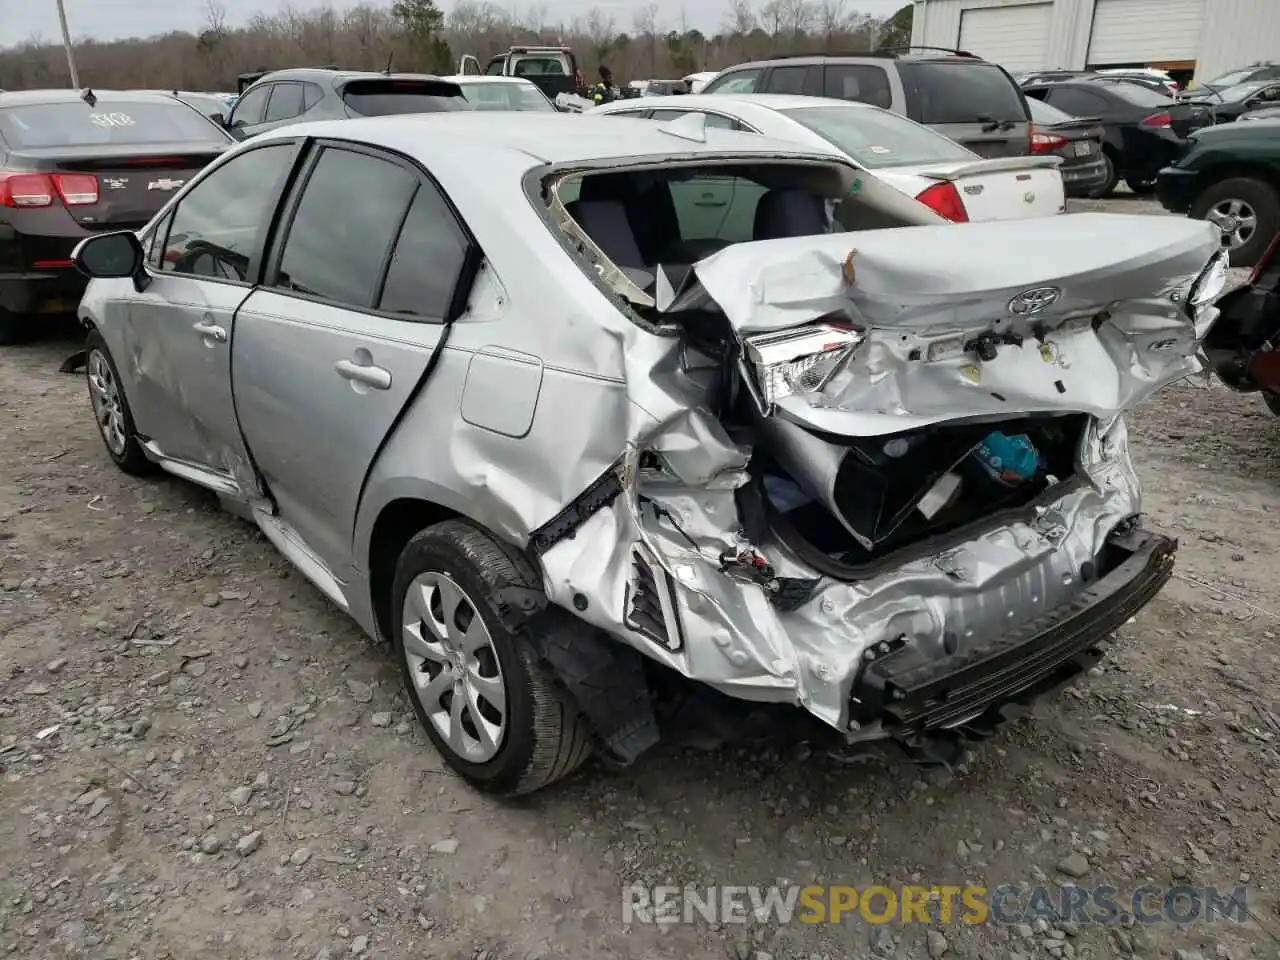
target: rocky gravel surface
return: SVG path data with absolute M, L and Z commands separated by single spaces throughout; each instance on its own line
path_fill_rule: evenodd
M 1276 956 L 1280 783 L 1279 528 L 1280 424 L 1256 398 L 1179 383 L 1131 414 L 1129 431 L 1153 526 L 1181 539 L 1177 579 L 1119 635 L 1109 657 L 1084 681 L 950 770 L 879 764 L 845 767 L 788 740 L 661 748 L 623 773 L 591 766 L 570 781 L 514 804 L 475 794 L 444 768 L 417 727 L 387 652 L 372 645 L 248 525 L 220 512 L 211 497 L 174 479 L 132 480 L 111 467 L 89 416 L 82 378 L 55 372 L 72 342 L 54 340 L 0 352 L 0 953 L 22 958 L 460 958 L 695 957 L 814 960 L 881 957 L 1082 958 L 1129 956 L 1238 960 Z M 1246 922 L 1093 925 L 1040 919 L 1012 924 L 869 925 L 623 924 L 620 888 L 630 883 L 1022 884 L 1248 888 Z

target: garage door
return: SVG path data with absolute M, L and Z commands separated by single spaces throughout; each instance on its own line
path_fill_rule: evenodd
M 1097 0 L 1095 9 L 1087 61 L 1090 66 L 1143 63 L 1158 61 L 1195 60 L 1204 19 L 1205 0 Z
M 1044 56 L 1052 12 L 1051 2 L 1008 6 L 967 9 L 961 13 L 958 47 L 1001 65 L 1012 71 L 1045 68 Z

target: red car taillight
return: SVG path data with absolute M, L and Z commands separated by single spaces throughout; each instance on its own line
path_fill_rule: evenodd
M 1172 124 L 1172 116 L 1168 111 L 1156 113 L 1145 118 L 1140 122 L 1142 126 L 1150 128 L 1169 128 Z
M 1067 144 L 1067 139 L 1061 135 L 1037 132 L 1032 135 L 1031 142 L 1031 153 L 1051 153 L 1061 148 Z
M 99 199 L 98 179 L 91 174 L 56 174 L 0 172 L 0 205 L 12 208 L 35 208 L 52 206 L 58 199 L 67 206 L 74 206 L 96 204 Z
M 915 199 L 947 219 L 956 222 L 969 222 L 963 201 L 954 183 L 949 181 L 942 181 L 933 185 L 916 195 Z

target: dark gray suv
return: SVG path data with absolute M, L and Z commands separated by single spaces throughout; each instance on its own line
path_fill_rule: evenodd
M 1001 66 L 960 51 L 901 55 L 885 52 L 857 55 L 792 56 L 741 64 L 724 70 L 704 89 L 703 93 L 779 93 L 819 96 L 865 102 L 896 112 L 931 128 L 986 158 L 1030 154 L 1031 126 L 1028 109 L 1017 83 Z
M 226 122 L 227 130 L 239 140 L 288 124 L 306 121 L 340 119 L 352 117 L 464 110 L 471 108 L 457 83 L 430 75 L 392 74 L 313 68 L 292 68 L 267 73 L 247 87 L 239 98 Z

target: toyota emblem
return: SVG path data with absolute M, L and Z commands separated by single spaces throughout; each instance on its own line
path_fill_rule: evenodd
M 1038 313 L 1047 308 L 1057 301 L 1061 293 L 1060 288 L 1050 286 L 1030 289 L 1022 292 L 1011 298 L 1008 304 L 1008 311 L 1015 316 L 1024 316 Z

